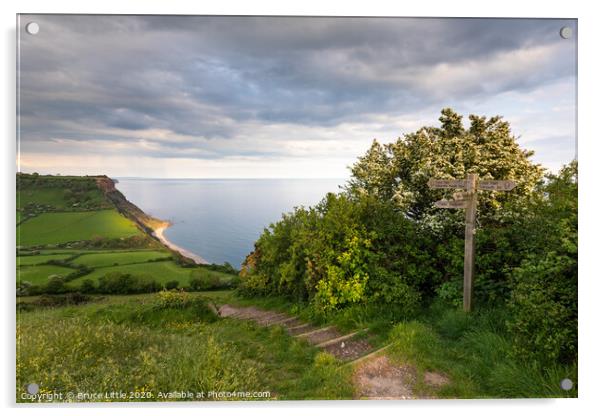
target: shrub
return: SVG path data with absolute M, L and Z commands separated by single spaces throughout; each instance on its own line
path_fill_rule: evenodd
M 189 282 L 189 286 L 192 291 L 201 291 L 221 288 L 225 286 L 221 284 L 219 276 L 208 273 L 202 270 L 193 270 L 191 273 L 191 277 Z
M 100 277 L 97 290 L 99 293 L 114 294 L 123 294 L 146 293 L 158 292 L 164 288 L 154 280 L 147 278 L 142 278 L 130 274 L 118 272 L 112 272 Z
M 80 287 L 80 291 L 83 293 L 94 293 L 96 290 L 96 286 L 93 280 L 89 279 L 85 279 L 82 283 Z
M 517 356 L 531 357 L 543 364 L 559 361 L 569 363 L 576 359 L 577 351 L 577 263 L 574 259 L 552 253 L 541 259 L 533 258 L 524 262 L 522 266 L 514 271 L 515 284 L 510 302 L 510 306 L 514 316 L 508 323 L 508 328 L 514 339 L 514 351 Z
M 179 281 L 175 280 L 171 280 L 171 281 L 166 282 L 165 287 L 165 289 L 170 290 L 178 288 L 179 284 Z
M 89 295 L 78 293 L 80 292 L 73 292 L 60 295 L 43 295 L 34 302 L 32 303 L 37 306 L 48 307 L 53 307 L 69 305 L 77 305 L 88 302 L 93 299 Z
M 531 357 L 543 363 L 551 363 L 559 361 L 569 364 L 577 360 L 577 194 L 577 167 L 576 162 L 563 168 L 557 176 L 549 176 L 549 182 L 544 186 L 545 197 L 540 199 L 533 207 L 534 214 L 532 223 L 525 231 L 530 239 L 533 252 L 516 268 L 512 272 L 512 292 L 509 304 L 513 317 L 508 321 L 508 326 L 515 339 L 515 354 Z
M 55 275 L 51 275 L 47 284 L 45 285 L 44 290 L 45 293 L 54 294 L 58 294 L 63 293 L 67 291 L 65 284 L 65 279 L 63 276 Z
M 166 311 L 174 309 L 182 310 L 186 309 L 196 317 L 208 322 L 212 322 L 217 320 L 217 314 L 214 308 L 210 307 L 207 300 L 200 296 L 193 295 L 182 290 L 178 291 L 173 290 L 171 291 L 162 290 L 157 295 L 155 304 L 153 309 L 156 311 Z
M 29 296 L 32 285 L 31 282 L 27 281 L 19 281 L 18 283 L 17 281 L 16 292 L 16 296 Z
M 189 305 L 192 298 L 190 294 L 183 291 L 172 291 L 162 290 L 157 295 L 157 302 L 156 304 L 158 308 L 173 308 L 180 309 L 185 307 Z

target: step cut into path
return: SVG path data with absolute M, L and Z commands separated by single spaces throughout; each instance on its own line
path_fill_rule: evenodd
M 279 325 L 285 328 L 290 335 L 306 341 L 344 361 L 351 361 L 359 358 L 371 352 L 373 348 L 367 340 L 359 337 L 365 330 L 362 330 L 351 333 L 345 334 L 340 333 L 337 329 L 331 326 L 323 327 L 318 327 L 303 322 L 296 317 L 277 312 L 264 310 L 254 307 L 237 307 L 226 304 L 220 307 L 218 311 L 219 316 L 253 321 L 260 325 L 267 326 Z

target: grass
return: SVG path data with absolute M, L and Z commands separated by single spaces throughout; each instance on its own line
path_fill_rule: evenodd
M 181 267 L 172 261 L 159 261 L 157 262 L 149 262 L 97 268 L 89 274 L 74 280 L 68 284 L 71 286 L 79 286 L 83 280 L 90 279 L 97 282 L 100 277 L 112 272 L 117 272 L 126 273 L 143 278 L 153 279 L 159 283 L 164 284 L 169 281 L 176 280 L 180 282 L 180 286 L 188 285 L 190 279 L 192 270 L 198 269 L 186 268 Z M 233 277 L 232 275 L 200 268 L 202 274 L 218 276 L 222 282 L 230 281 Z
M 411 363 L 416 366 L 419 374 L 418 381 L 426 370 L 445 374 L 450 379 L 450 383 L 438 392 L 419 382 L 416 388 L 421 394 L 435 394 L 440 397 L 457 398 L 514 398 L 537 397 L 577 397 L 577 389 L 566 392 L 560 388 L 560 381 L 565 378 L 577 381 L 577 372 L 576 365 L 562 365 L 540 366 L 536 363 L 524 361 L 513 355 L 509 335 L 504 328 L 505 310 L 497 308 L 476 311 L 468 315 L 459 310 L 434 305 L 421 316 L 420 320 L 412 320 L 396 324 L 389 333 L 389 341 L 393 344 L 388 350 L 389 356 L 399 363 Z
M 350 369 L 306 343 L 286 335 L 281 328 L 264 328 L 245 321 L 211 318 L 202 307 L 202 301 L 179 304 L 161 302 L 161 294 L 106 297 L 96 302 L 83 305 L 19 312 L 17 321 L 17 401 L 27 401 L 21 397 L 25 385 L 32 382 L 39 383 L 42 392 L 54 393 L 124 391 L 128 396 L 120 401 L 161 400 L 157 392 L 190 391 L 195 393 L 222 392 L 270 392 L 270 399 L 350 399 L 353 394 Z
M 90 240 L 98 236 L 109 238 L 121 238 L 136 235 L 141 233 L 132 222 L 114 210 L 99 210 L 95 211 L 58 213 L 44 213 L 23 223 L 17 227 L 17 246 L 28 246 L 64 243 L 73 241 Z
M 73 261 L 74 264 L 83 265 L 94 268 L 98 268 L 118 265 L 122 265 L 146 262 L 150 260 L 171 258 L 171 254 L 166 251 L 154 251 L 118 251 L 106 253 L 94 253 L 88 254 L 84 253 Z
M 65 190 L 67 189 L 62 187 L 50 188 L 35 187 L 37 188 L 17 191 L 17 209 L 24 209 L 29 204 L 34 203 L 34 204 L 50 206 L 58 210 L 68 209 L 73 208 L 65 198 Z M 102 192 L 98 189 L 93 189 L 85 192 L 82 196 L 82 200 L 86 200 L 90 204 L 98 205 L 104 202 Z
M 565 378 L 577 381 L 577 366 L 557 364 L 546 366 L 520 359 L 513 355 L 510 337 L 505 326 L 507 311 L 500 307 L 481 309 L 468 314 L 459 309 L 436 302 L 412 319 L 398 319 L 394 322 L 386 315 L 375 309 L 360 305 L 352 307 L 326 317 L 313 316 L 310 305 L 296 303 L 281 297 L 243 298 L 236 296 L 231 292 L 216 294 L 215 302 L 246 306 L 254 305 L 261 308 L 277 310 L 301 316 L 306 321 L 334 325 L 345 331 L 362 328 L 370 328 L 370 342 L 376 347 L 391 344 L 386 353 L 393 361 L 401 365 L 411 364 L 418 372 L 417 383 L 414 388 L 417 394 L 434 397 L 449 398 L 500 398 L 577 397 L 577 387 L 567 392 L 560 388 L 560 381 Z M 439 389 L 426 385 L 421 376 L 427 371 L 433 371 L 449 377 L 449 384 Z
M 35 255 L 21 256 L 17 256 L 16 260 L 17 263 L 17 267 L 22 266 L 34 265 L 38 265 L 46 262 L 52 260 L 63 260 L 72 256 L 69 254 L 48 254 L 46 255 Z
M 17 283 L 24 281 L 27 281 L 33 284 L 44 284 L 48 282 L 48 277 L 52 275 L 58 275 L 65 276 L 74 271 L 74 269 L 66 267 L 51 265 L 37 265 L 33 266 L 29 266 L 19 267 L 17 270 Z

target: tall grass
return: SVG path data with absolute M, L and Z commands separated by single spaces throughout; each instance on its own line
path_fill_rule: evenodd
M 421 320 L 414 320 L 400 323 L 394 326 L 389 335 L 389 339 L 392 344 L 389 352 L 396 361 L 415 364 L 420 375 L 428 370 L 445 374 L 451 381 L 438 391 L 418 382 L 417 388 L 426 394 L 436 394 L 443 397 L 468 398 L 572 397 L 577 397 L 577 385 L 570 391 L 561 390 L 560 383 L 562 379 L 569 378 L 576 383 L 577 377 L 576 365 L 564 365 L 558 364 L 552 367 L 541 367 L 536 363 L 521 360 L 512 354 L 509 334 L 505 332 L 504 321 L 505 311 L 500 309 L 486 309 L 467 314 L 459 310 L 447 309 L 439 305 L 434 305 Z
M 17 401 L 28 401 L 20 397 L 28 383 L 38 383 L 44 392 L 100 392 L 116 391 L 152 393 L 153 397 L 134 397 L 130 400 L 158 400 L 157 392 L 188 391 L 197 392 L 268 391 L 271 399 L 335 399 L 352 398 L 353 390 L 349 370 L 339 365 L 334 359 L 322 357 L 315 348 L 306 343 L 290 337 L 280 328 L 264 328 L 248 322 L 216 318 L 199 295 L 184 293 L 182 297 L 158 294 L 134 296 L 108 297 L 98 303 L 67 307 L 36 309 L 18 314 L 17 333 Z

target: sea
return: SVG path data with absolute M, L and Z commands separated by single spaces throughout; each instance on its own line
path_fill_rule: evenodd
M 223 264 L 225 261 L 238 268 L 254 247 L 254 243 L 262 233 L 270 224 L 279 220 L 283 213 L 290 212 L 297 206 L 314 206 L 329 192 L 338 192 L 346 182 L 345 178 L 337 179 L 173 179 L 117 178 L 116 186 L 125 196 L 129 200 L 148 214 L 160 219 L 171 222 L 171 226 L 164 231 L 163 235 L 172 243 L 200 257 L 210 263 Z

